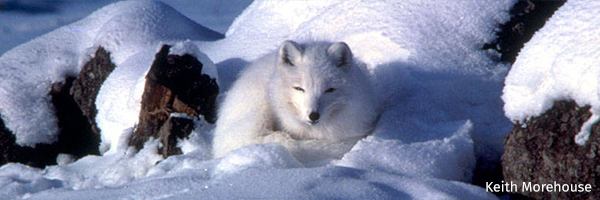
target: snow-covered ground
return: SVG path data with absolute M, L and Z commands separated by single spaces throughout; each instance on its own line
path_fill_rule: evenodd
M 36 169 L 17 164 L 8 164 L 0 168 L 0 198 L 65 199 L 159 199 L 287 198 L 318 199 L 328 198 L 357 199 L 371 198 L 380 199 L 495 199 L 493 195 L 478 187 L 469 184 L 477 157 L 490 161 L 498 161 L 502 151 L 503 138 L 510 131 L 510 121 L 504 117 L 500 95 L 508 66 L 497 62 L 499 55 L 492 51 L 481 50 L 484 44 L 493 40 L 497 25 L 509 19 L 508 10 L 515 2 L 511 0 L 401 1 L 278 1 L 258 0 L 246 7 L 248 0 L 229 4 L 208 1 L 169 1 L 165 4 L 152 1 L 119 2 L 100 9 L 82 20 L 64 26 L 9 51 L 0 57 L 0 112 L 8 127 L 16 134 L 19 144 L 32 146 L 37 143 L 54 141 L 57 131 L 56 120 L 47 93 L 52 82 L 61 81 L 68 75 L 75 75 L 99 45 L 108 49 L 117 67 L 102 87 L 96 103 L 99 110 L 97 121 L 102 131 L 102 156 L 87 156 L 73 163 Z M 231 85 L 240 70 L 255 59 L 275 49 L 285 39 L 346 41 L 357 57 L 367 64 L 376 82 L 382 103 L 382 114 L 373 134 L 362 140 L 339 161 L 315 168 L 302 168 L 282 146 L 271 144 L 250 146 L 237 150 L 222 158 L 213 159 L 210 154 L 210 141 L 205 141 L 202 135 L 211 134 L 211 126 L 200 121 L 189 140 L 184 142 L 184 154 L 163 159 L 156 152 L 157 141 L 149 141 L 138 154 L 122 142 L 136 122 L 145 74 L 161 44 L 177 44 L 180 51 L 206 56 L 215 65 L 223 92 Z M 224 38 L 204 27 L 227 31 Z M 63 3 L 58 4 L 59 11 L 73 5 Z M 89 7 L 100 7 L 101 3 L 89 3 Z M 68 16 L 73 21 L 80 17 Z
M 600 12 L 600 2 L 575 0 L 566 3 L 556 12 L 543 28 L 539 30 L 529 42 L 524 46 L 506 79 L 506 84 L 502 98 L 505 103 L 504 109 L 507 117 L 514 121 L 523 121 L 531 117 L 538 116 L 553 106 L 554 101 L 567 100 L 574 100 L 580 105 L 590 105 L 592 116 L 583 126 L 581 131 L 575 138 L 576 143 L 583 145 L 587 141 L 591 127 L 600 120 L 600 69 L 597 65 L 600 61 L 600 55 L 598 35 L 600 35 L 600 16 L 592 13 Z

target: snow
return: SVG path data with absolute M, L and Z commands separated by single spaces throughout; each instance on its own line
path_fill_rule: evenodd
M 87 156 L 72 163 L 67 154 L 59 157 L 61 165 L 35 169 L 17 164 L 6 164 L 0 170 L 0 198 L 59 199 L 191 199 L 268 198 L 320 199 L 327 198 L 354 199 L 496 199 L 482 188 L 470 185 L 476 158 L 498 163 L 502 148 L 503 138 L 510 128 L 510 121 L 504 117 L 500 95 L 508 67 L 497 62 L 498 53 L 481 49 L 484 44 L 493 40 L 497 24 L 509 19 L 508 11 L 514 0 L 458 0 L 450 2 L 422 1 L 280 1 L 258 0 L 246 7 L 248 0 L 231 6 L 221 3 L 168 1 L 175 9 L 164 3 L 149 1 L 126 1 L 109 5 L 76 22 L 62 27 L 6 52 L 0 59 L 0 112 L 8 127 L 16 134 L 19 145 L 32 145 L 55 141 L 57 128 L 52 106 L 47 95 L 51 83 L 76 75 L 98 46 L 106 47 L 117 67 L 103 84 L 96 101 L 99 112 L 96 120 L 102 132 L 101 156 Z M 137 120 L 146 73 L 162 44 L 174 45 L 170 53 L 196 55 L 206 66 L 206 72 L 218 78 L 222 92 L 226 92 L 240 70 L 255 59 L 274 50 L 287 38 L 298 41 L 317 40 L 346 41 L 356 57 L 367 64 L 380 92 L 382 114 L 372 134 L 359 142 L 341 160 L 311 168 L 302 167 L 282 146 L 271 144 L 246 146 L 218 159 L 212 159 L 210 146 L 212 125 L 195 118 L 195 128 L 191 135 L 179 144 L 185 154 L 164 159 L 158 153 L 156 140 L 149 141 L 139 153 L 126 146 L 125 142 Z M 216 27 L 228 27 L 233 13 L 246 8 L 233 22 L 222 39 L 213 41 L 220 36 L 198 24 L 206 19 Z M 214 8 L 219 11 L 204 14 Z M 197 7 L 203 12 L 193 12 Z
M 449 137 L 437 140 L 430 140 L 423 142 L 416 142 L 408 144 L 404 144 L 398 140 L 382 139 L 376 136 L 370 136 L 358 143 L 353 150 L 346 154 L 338 165 L 371 170 L 375 170 L 387 172 L 393 174 L 403 174 L 410 175 L 414 177 L 437 178 L 467 182 L 471 179 L 473 169 L 475 165 L 475 158 L 473 152 L 473 142 L 469 134 L 472 130 L 472 123 L 467 121 L 454 133 Z
M 100 8 L 119 0 L 96 0 L 92 1 L 84 0 L 71 0 L 67 1 L 51 0 L 38 1 L 34 0 L 0 0 L 0 4 L 5 4 L 0 7 L 0 50 L 0 56 L 12 48 L 31 39 L 63 26 L 79 20 Z M 185 15 L 193 19 L 206 27 L 219 32 L 224 33 L 233 21 L 252 0 L 228 0 L 227 2 L 206 0 L 199 1 L 163 0 L 161 1 L 169 5 Z
M 497 22 L 505 21 L 509 17 L 507 12 L 514 1 L 459 1 L 448 3 L 403 1 L 367 2 L 339 1 L 318 1 L 283 3 L 275 1 L 258 1 L 248 7 L 236 20 L 227 32 L 225 40 L 200 46 L 216 63 L 237 56 L 248 61 L 273 50 L 286 38 L 297 40 L 317 40 L 346 41 L 357 56 L 367 63 L 372 65 L 401 60 L 421 67 L 425 69 L 452 70 L 477 73 L 488 73 L 485 66 L 497 66 L 489 58 L 489 52 L 483 51 L 472 52 L 494 38 L 493 33 Z M 383 56 L 379 49 L 383 49 L 397 54 Z M 371 59 L 372 54 L 363 53 L 380 53 L 375 56 L 383 60 Z M 227 52 L 216 51 L 212 47 L 231 50 Z M 432 40 L 432 38 L 447 37 L 443 40 Z M 453 63 L 444 62 L 453 58 Z M 459 54 L 462 59 L 455 59 Z M 363 38 L 370 38 L 366 42 Z
M 56 159 L 58 165 L 66 165 L 72 163 L 76 160 L 76 157 L 74 155 L 66 154 L 59 154 Z
M 258 169 L 249 170 L 245 173 L 221 178 L 210 182 L 205 182 L 210 176 L 208 172 L 203 170 L 189 171 L 182 172 L 158 179 L 149 178 L 134 184 L 125 185 L 111 188 L 110 191 L 94 189 L 88 189 L 71 191 L 62 189 L 47 190 L 31 196 L 27 199 L 112 199 L 116 198 L 125 199 L 260 199 L 270 198 L 281 199 L 403 199 L 495 199 L 493 195 L 485 192 L 479 188 L 462 183 L 432 179 L 414 178 L 394 175 L 378 172 L 369 172 L 365 170 L 341 167 L 312 168 L 258 170 Z
M 48 179 L 43 177 L 42 170 L 18 164 L 9 163 L 0 167 L 0 198 L 5 199 L 13 198 L 16 196 L 28 194 L 46 190 L 53 188 L 58 188 L 62 187 L 62 182 L 58 180 L 54 180 Z
M 229 174 L 235 174 L 253 168 L 267 168 L 265 169 L 274 168 L 297 168 L 302 166 L 283 146 L 272 143 L 271 144 L 259 145 L 252 145 L 235 150 L 222 159 L 216 167 L 215 169 L 214 176 L 223 176 Z
M 107 157 L 89 156 L 67 166 L 52 166 L 43 170 L 30 168 L 19 164 L 7 164 L 0 170 L 2 177 L 8 177 L 0 180 L 0 192 L 8 197 L 19 195 L 28 199 L 146 199 L 150 198 L 169 199 L 195 199 L 199 197 L 209 199 L 272 198 L 313 199 L 335 198 L 348 199 L 362 199 L 366 198 L 381 199 L 495 199 L 493 195 L 480 188 L 468 184 L 437 179 L 390 174 L 385 172 L 337 166 L 329 166 L 314 168 L 298 168 L 298 163 L 280 146 L 272 144 L 258 145 L 240 149 L 220 160 L 200 160 L 194 153 L 171 157 L 155 165 L 149 164 L 158 160 L 156 152 L 152 152 L 150 142 L 140 153 L 121 156 L 111 155 Z M 146 177 L 137 177 L 146 172 Z M 136 177 L 137 181 L 130 181 Z
M 579 106 L 590 105 L 592 116 L 583 126 L 580 134 L 576 135 L 576 143 L 583 145 L 587 140 L 591 126 L 598 121 L 600 112 L 599 84 L 600 70 L 597 65 L 600 60 L 600 53 L 597 46 L 597 37 L 600 33 L 600 16 L 592 14 L 600 10 L 600 2 L 580 1 L 567 1 L 548 21 L 543 28 L 539 30 L 520 52 L 506 79 L 502 97 L 505 103 L 504 110 L 507 117 L 515 122 L 522 122 L 532 117 L 538 116 L 552 107 L 554 101 L 567 100 L 575 100 Z

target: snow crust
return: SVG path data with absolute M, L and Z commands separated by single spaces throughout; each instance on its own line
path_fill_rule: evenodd
M 441 3 L 434 1 L 383 1 L 373 2 L 351 1 L 280 1 L 258 0 L 248 6 L 229 28 L 224 39 L 211 41 L 216 35 L 162 3 L 143 1 L 119 2 L 100 9 L 81 21 L 68 25 L 9 51 L 0 58 L 0 114 L 24 145 L 54 141 L 57 123 L 47 96 L 50 83 L 63 80 L 66 75 L 76 75 L 84 62 L 90 59 L 95 49 L 100 45 L 108 49 L 117 67 L 102 86 L 96 104 L 99 109 L 97 121 L 102 131 L 102 156 L 88 156 L 71 163 L 61 156 L 65 165 L 47 167 L 42 170 L 11 163 L 0 168 L 0 193 L 2 198 L 57 199 L 192 199 L 269 198 L 322 199 L 326 198 L 359 199 L 496 199 L 493 195 L 480 188 L 469 184 L 477 158 L 497 162 L 502 151 L 502 141 L 511 124 L 504 116 L 500 98 L 503 78 L 508 66 L 496 63 L 497 53 L 481 50 L 483 44 L 492 41 L 497 24 L 508 20 L 508 11 L 514 0 L 459 0 Z M 345 41 L 358 59 L 366 63 L 381 95 L 381 116 L 372 134 L 359 142 L 342 159 L 320 167 L 304 168 L 282 147 L 275 144 L 253 145 L 235 151 L 220 159 L 213 159 L 210 154 L 211 125 L 196 119 L 193 135 L 180 143 L 184 154 L 163 159 L 157 152 L 158 142 L 152 140 L 137 154 L 123 142 L 137 120 L 145 76 L 161 44 L 175 45 L 171 53 L 190 53 L 217 69 L 207 69 L 208 73 L 218 76 L 221 89 L 225 93 L 242 68 L 259 57 L 274 50 L 286 39 L 301 41 L 314 40 Z M 16 91 L 31 91 L 12 95 Z
M 600 33 L 600 16 L 591 13 L 600 12 L 600 2 L 595 2 L 575 0 L 569 1 L 556 11 L 552 17 L 545 24 L 522 49 L 506 78 L 502 98 L 505 103 L 504 107 L 505 115 L 514 122 L 518 121 L 522 122 L 532 117 L 538 116 L 552 107 L 554 101 L 567 100 L 575 100 L 579 106 L 590 105 L 592 116 L 583 126 L 581 132 L 575 137 L 576 143 L 583 145 L 588 139 L 590 126 L 598 121 L 600 112 L 599 84 L 600 70 L 597 65 L 600 60 L 600 50 L 598 52 L 597 37 Z

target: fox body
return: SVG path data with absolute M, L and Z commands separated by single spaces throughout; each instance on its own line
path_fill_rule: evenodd
M 363 64 L 355 60 L 349 47 L 344 43 L 314 42 L 299 44 L 292 41 L 285 41 L 277 51 L 259 59 L 242 72 L 238 80 L 233 84 L 219 110 L 213 141 L 213 152 L 215 157 L 222 157 L 231 151 L 251 144 L 278 143 L 287 148 L 298 161 L 307 164 L 341 158 L 360 139 L 370 133 L 377 117 L 375 96 L 371 82 Z

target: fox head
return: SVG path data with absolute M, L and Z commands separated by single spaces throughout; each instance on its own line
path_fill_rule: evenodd
M 290 125 L 290 123 L 300 126 L 309 127 L 317 127 L 322 123 L 336 117 L 345 106 L 351 95 L 348 94 L 351 89 L 348 84 L 351 76 L 350 72 L 353 65 L 353 56 L 351 51 L 347 44 L 343 42 L 333 43 L 318 43 L 307 45 L 300 45 L 292 41 L 286 41 L 279 47 L 277 62 L 278 84 L 272 84 L 272 87 L 277 87 L 277 94 L 270 94 L 278 96 L 279 106 L 284 108 L 275 108 L 279 110 L 285 109 L 287 113 L 280 114 L 280 118 Z

